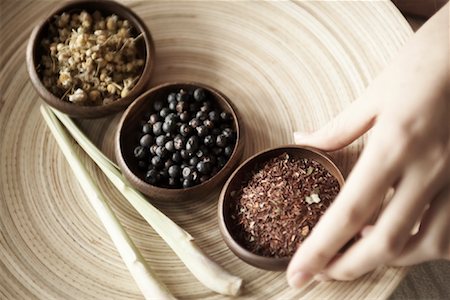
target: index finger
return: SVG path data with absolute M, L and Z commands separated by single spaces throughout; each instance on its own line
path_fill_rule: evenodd
M 398 166 L 401 160 L 400 158 L 402 154 L 400 150 L 394 151 L 387 149 L 387 145 L 386 136 L 380 128 L 374 128 L 373 135 L 338 196 L 317 224 L 310 235 L 299 248 L 289 264 L 287 275 L 289 284 L 294 287 L 301 287 L 310 281 L 314 275 L 322 271 L 331 260 L 345 244 L 361 230 L 364 225 L 368 223 L 376 211 L 387 190 L 398 177 Z

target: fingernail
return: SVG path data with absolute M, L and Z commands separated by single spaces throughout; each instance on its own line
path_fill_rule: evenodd
M 299 288 L 304 286 L 311 281 L 312 277 L 313 277 L 311 274 L 303 272 L 297 272 L 290 276 L 289 275 L 288 281 L 289 285 L 294 288 Z
M 311 134 L 308 133 L 302 132 L 294 132 L 294 139 L 295 143 L 300 143 Z

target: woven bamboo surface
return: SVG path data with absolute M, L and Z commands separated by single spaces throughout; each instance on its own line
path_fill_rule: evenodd
M 312 130 L 321 126 L 356 98 L 411 34 L 408 23 L 389 1 L 301 2 L 240 2 L 193 1 L 171 2 L 127 2 L 145 21 L 153 35 L 156 45 L 156 69 L 151 85 L 168 81 L 181 80 L 198 81 L 216 87 L 230 98 L 244 117 L 245 129 L 245 157 L 270 146 L 291 143 L 293 130 Z M 39 113 L 40 101 L 29 80 L 25 65 L 25 45 L 33 25 L 58 3 L 48 1 L 2 1 L 0 9 L 1 64 L 0 97 L 0 299 L 142 299 L 142 296 L 82 191 Z M 284 273 L 268 272 L 254 268 L 241 261 L 230 252 L 220 237 L 216 217 L 217 193 L 208 199 L 200 199 L 186 203 L 156 203 L 160 209 L 195 237 L 199 246 L 226 269 L 244 279 L 245 283 L 242 299 L 354 298 L 386 298 L 404 276 L 405 269 L 381 268 L 354 282 L 342 283 L 313 283 L 301 291 L 288 288 Z M 89 159 L 80 151 L 83 160 L 109 200 L 112 207 L 149 264 L 179 299 L 221 299 L 225 298 L 208 290 L 197 281 L 164 242 L 110 184 Z M 120 114 L 103 119 L 79 121 L 80 126 L 109 157 L 113 155 L 113 136 Z M 334 154 L 345 174 L 349 171 L 364 143 L 362 139 L 343 151 Z

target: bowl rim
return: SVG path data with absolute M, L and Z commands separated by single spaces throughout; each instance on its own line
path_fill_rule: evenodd
M 137 98 L 148 83 L 154 70 L 155 50 L 154 42 L 151 34 L 144 21 L 130 8 L 116 1 L 110 0 L 71 0 L 71 1 L 60 3 L 35 25 L 28 40 L 26 51 L 26 61 L 28 73 L 32 83 L 39 96 L 48 104 L 62 112 L 74 117 L 84 117 L 88 118 L 93 117 L 99 117 L 114 113 L 124 109 Z M 145 48 L 144 67 L 136 84 L 130 91 L 128 95 L 105 105 L 89 106 L 81 106 L 59 99 L 45 87 L 35 67 L 39 64 L 39 60 L 35 58 L 35 54 L 39 47 L 39 42 L 38 38 L 46 27 L 50 18 L 55 15 L 71 9 L 83 9 L 83 4 L 108 5 L 112 13 L 122 14 L 130 15 L 125 18 L 130 21 L 135 29 L 139 32 L 143 34 L 143 40 Z M 106 9 L 98 8 L 100 12 Z
M 172 193 L 181 192 L 192 192 L 200 190 L 228 169 L 235 159 L 240 159 L 242 147 L 243 126 L 240 114 L 231 100 L 221 92 L 209 85 L 194 81 L 171 81 L 159 84 L 141 94 L 125 111 L 121 117 L 116 129 L 115 138 L 115 156 L 118 164 L 125 177 L 131 182 L 135 181 L 139 182 L 147 189 L 151 189 L 158 193 L 163 193 L 168 192 Z M 202 88 L 214 94 L 215 98 L 220 98 L 224 103 L 230 107 L 233 115 L 236 128 L 236 142 L 233 151 L 225 165 L 213 176 L 204 182 L 188 188 L 168 188 L 155 186 L 144 181 L 133 172 L 131 170 L 124 158 L 122 151 L 121 140 L 123 127 L 126 120 L 129 116 L 129 112 L 142 101 L 144 100 L 157 91 L 164 88 L 180 86 L 183 85 Z M 146 193 L 140 189 L 144 194 Z
M 283 257 L 281 258 L 269 257 L 256 254 L 248 250 L 241 245 L 234 239 L 229 230 L 226 223 L 224 214 L 225 196 L 231 183 L 237 174 L 243 169 L 254 162 L 261 155 L 286 149 L 305 150 L 318 155 L 324 159 L 335 169 L 337 176 L 336 178 L 341 189 L 345 181 L 343 174 L 337 165 L 329 155 L 325 152 L 316 148 L 293 144 L 283 144 L 285 145 L 275 146 L 259 151 L 248 158 L 235 169 L 223 186 L 219 196 L 218 207 L 218 217 L 219 229 L 224 241 L 232 252 L 241 259 L 250 264 L 256 267 L 268 270 L 277 271 L 275 270 L 281 271 L 285 269 L 292 257 Z

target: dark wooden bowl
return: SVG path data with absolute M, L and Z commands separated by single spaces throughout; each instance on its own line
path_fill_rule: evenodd
M 74 117 L 83 118 L 97 118 L 123 110 L 135 100 L 146 87 L 150 80 L 154 65 L 154 44 L 150 33 L 142 19 L 135 14 L 131 9 L 114 1 L 102 0 L 98 1 L 86 0 L 78 0 L 65 3 L 49 13 L 47 18 L 43 19 L 33 30 L 29 39 L 26 52 L 26 57 L 28 72 L 34 86 L 39 95 L 46 103 L 62 112 Z M 80 106 L 60 99 L 49 91 L 43 84 L 39 75 L 36 70 L 41 58 L 41 52 L 40 41 L 45 37 L 48 32 L 48 25 L 50 17 L 63 12 L 78 12 L 84 10 L 91 12 L 98 10 L 104 15 L 117 14 L 121 19 L 126 19 L 132 24 L 136 31 L 135 34 L 142 34 L 143 37 L 136 41 L 138 50 L 145 58 L 145 64 L 139 79 L 136 84 L 127 96 L 105 105 L 95 106 Z
M 219 190 L 221 185 L 238 164 L 243 152 L 243 144 L 241 140 L 243 132 L 242 124 L 238 113 L 228 98 L 213 88 L 203 84 L 191 82 L 183 83 L 167 83 L 159 85 L 141 95 L 124 113 L 118 125 L 115 141 L 116 145 L 116 159 L 123 173 L 127 179 L 133 186 L 146 195 L 153 199 L 160 200 L 182 200 L 191 199 L 200 200 L 215 190 Z M 149 112 L 149 108 L 152 107 L 154 102 L 160 99 L 166 100 L 168 93 L 182 89 L 189 91 L 197 87 L 200 87 L 208 91 L 220 108 L 232 115 L 234 121 L 233 128 L 237 133 L 236 144 L 232 154 L 227 162 L 219 172 L 208 180 L 198 185 L 188 188 L 182 188 L 174 189 L 158 187 L 150 184 L 144 181 L 144 177 L 145 173 L 138 168 L 137 162 L 133 155 L 133 150 L 136 145 L 136 133 L 141 131 L 141 122 L 144 118 L 144 114 Z
M 291 157 L 299 159 L 306 158 L 314 160 L 318 162 L 328 170 L 337 180 L 341 188 L 344 183 L 344 177 L 336 165 L 326 153 L 316 149 L 294 145 L 287 145 L 285 146 L 268 149 L 254 155 L 241 164 L 233 173 L 229 178 L 222 189 L 219 200 L 218 207 L 218 212 L 219 228 L 225 242 L 232 252 L 241 259 L 249 264 L 262 269 L 277 271 L 282 271 L 286 269 L 290 261 L 291 257 L 281 258 L 274 258 L 257 255 L 249 251 L 239 244 L 232 236 L 229 229 L 233 221 L 230 216 L 230 201 L 233 201 L 229 193 L 239 190 L 244 182 L 257 166 L 286 152 Z

